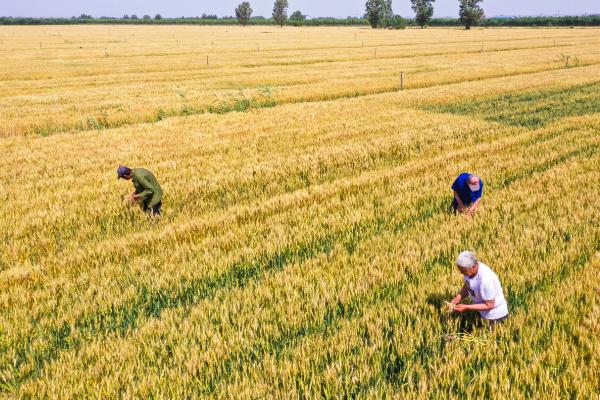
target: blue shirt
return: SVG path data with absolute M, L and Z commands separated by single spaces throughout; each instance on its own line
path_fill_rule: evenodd
M 471 174 L 467 173 L 462 173 L 457 177 L 452 186 L 452 188 L 458 195 L 461 200 L 466 207 L 478 200 L 482 195 L 484 185 L 482 180 L 480 180 L 480 186 L 479 190 L 474 192 L 469 188 L 469 184 L 468 179 Z

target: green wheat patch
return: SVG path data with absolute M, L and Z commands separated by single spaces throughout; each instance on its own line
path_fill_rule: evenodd
M 513 126 L 521 126 L 533 129 L 544 126 L 561 119 L 568 117 L 580 116 L 600 111 L 600 81 L 590 84 L 573 86 L 565 89 L 509 94 L 477 101 L 430 106 L 424 108 L 428 110 L 441 113 L 448 113 L 473 116 L 487 120 Z

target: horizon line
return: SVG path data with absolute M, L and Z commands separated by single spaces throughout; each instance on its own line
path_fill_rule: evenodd
M 482 19 L 505 18 L 515 18 L 538 17 L 550 17 L 554 18 L 569 17 L 600 16 L 600 13 L 566 14 L 545 14 L 541 13 L 536 15 L 528 14 L 503 14 L 488 16 Z M 75 15 L 65 16 L 16 16 L 0 15 L 0 18 L 17 18 L 40 19 L 63 19 L 78 18 L 80 17 Z M 364 15 L 330 16 L 316 16 L 304 15 L 313 19 L 323 18 L 342 19 L 354 18 L 359 19 L 363 19 Z M 163 19 L 199 19 L 203 17 L 199 16 L 165 16 L 159 13 L 155 13 L 155 15 L 160 14 Z M 103 15 L 97 17 L 87 13 L 94 19 L 110 18 L 113 19 L 123 19 L 123 15 L 138 15 L 135 13 L 131 14 L 124 14 L 120 16 L 113 16 Z M 231 19 L 235 19 L 236 17 L 232 15 L 217 15 L 218 19 L 222 19 L 226 18 Z M 449 18 L 454 19 L 458 19 L 458 16 L 436 16 L 431 19 Z M 251 18 L 264 18 L 269 19 L 271 16 L 256 15 Z M 404 18 L 411 19 L 415 17 L 407 17 L 400 15 Z M 217 14 L 208 14 L 204 13 L 202 14 L 212 16 Z M 142 14 L 145 15 L 153 16 L 149 14 Z

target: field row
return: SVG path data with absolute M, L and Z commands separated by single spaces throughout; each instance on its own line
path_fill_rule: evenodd
M 138 286 L 151 273 L 152 258 L 161 259 L 160 272 L 163 282 L 149 282 L 154 288 L 125 294 L 142 296 L 124 308 L 111 306 L 109 313 L 97 312 L 98 306 L 88 308 L 88 316 L 69 322 L 68 311 L 53 311 L 66 317 L 63 336 L 50 336 L 25 346 L 36 367 L 25 378 L 35 378 L 46 361 L 53 361 L 44 381 L 32 381 L 31 393 L 59 394 L 62 386 L 53 385 L 55 372 L 74 387 L 91 389 L 76 394 L 103 393 L 108 396 L 123 394 L 144 396 L 159 390 L 162 395 L 230 393 L 232 398 L 244 393 L 262 394 L 256 388 L 273 389 L 267 382 L 280 382 L 280 389 L 318 393 L 325 387 L 333 392 L 355 387 L 367 391 L 382 374 L 368 360 L 394 356 L 389 346 L 395 346 L 399 358 L 415 364 L 402 377 L 390 372 L 390 382 L 397 380 L 405 390 L 416 390 L 420 374 L 430 375 L 439 361 L 451 369 L 463 363 L 445 359 L 445 350 L 431 350 L 430 360 L 423 359 L 427 347 L 440 348 L 443 334 L 457 329 L 441 324 L 439 310 L 431 303 L 428 307 L 425 295 L 450 296 L 450 287 L 459 286 L 457 274 L 449 268 L 456 252 L 470 245 L 502 275 L 518 321 L 535 297 L 571 274 L 562 267 L 568 264 L 575 274 L 593 258 L 599 245 L 597 216 L 592 206 L 598 195 L 596 187 L 582 195 L 565 190 L 568 184 L 580 185 L 592 179 L 600 160 L 597 140 L 585 136 L 578 140 L 572 135 L 572 151 L 553 139 L 531 144 L 531 150 L 522 150 L 522 161 L 516 160 L 514 151 L 487 152 L 476 166 L 489 176 L 485 215 L 464 233 L 470 224 L 443 213 L 443 197 L 436 198 L 434 185 L 416 198 L 417 206 L 406 201 L 403 184 L 414 186 L 418 182 L 391 183 L 388 188 L 359 194 L 363 201 L 356 210 L 350 200 L 337 210 L 318 204 L 292 213 L 284 219 L 264 220 L 262 228 L 272 232 L 285 225 L 290 236 L 261 238 L 261 243 L 269 244 L 266 259 L 251 255 L 249 264 L 230 263 L 222 273 L 214 270 L 227 255 L 203 261 L 195 258 L 202 253 L 193 242 L 177 244 L 179 255 L 165 261 L 163 252 L 145 254 L 150 264 L 130 282 Z M 504 161 L 514 168 L 508 177 L 495 176 L 489 165 L 501 166 Z M 173 274 L 174 291 L 157 287 Z M 308 221 L 308 214 L 327 229 L 292 222 Z M 385 319 L 376 318 L 378 308 L 395 322 L 386 328 Z M 557 176 L 571 175 L 574 179 L 557 187 Z M 554 207 L 558 199 L 574 204 L 570 209 Z M 506 346 L 511 350 L 520 337 L 505 337 Z M 555 235 L 535 237 L 535 232 L 551 230 Z M 48 335 L 43 318 L 35 327 Z M 533 218 L 538 224 L 534 233 L 527 228 Z M 213 271 L 200 271 L 198 267 L 211 264 Z M 309 242 L 293 241 L 310 233 Z M 547 251 L 540 252 L 540 239 L 545 240 Z M 390 332 L 407 340 L 390 340 Z M 131 381 L 132 376 L 145 376 L 144 381 Z M 568 368 L 578 362 L 565 357 Z M 246 233 L 232 229 L 237 237 L 245 237 Z M 139 264 L 131 259 L 127 266 L 133 269 Z M 414 331 L 430 332 L 428 336 L 414 335 Z M 560 393 L 560 384 L 547 386 Z M 554 189 L 540 195 L 551 182 Z M 305 381 L 303 377 L 313 380 L 322 375 L 321 382 Z M 411 360 L 409 349 L 420 358 Z M 351 385 L 342 378 L 357 379 Z M 328 221 L 326 216 L 335 214 L 337 218 Z M 433 232 L 425 237 L 417 232 Z M 262 253 L 255 243 L 253 251 Z M 422 304 L 409 307 L 414 300 Z
M 331 47 L 320 49 L 304 48 L 282 51 L 233 51 L 226 53 L 205 54 L 192 49 L 172 53 L 167 49 L 155 54 L 143 45 L 138 57 L 96 56 L 88 59 L 66 50 L 48 49 L 49 58 L 42 58 L 31 65 L 23 65 L 23 59 L 11 59 L 0 71 L 2 93 L 0 97 L 0 137 L 34 133 L 44 136 L 61 132 L 101 129 L 145 122 L 155 122 L 169 117 L 190 115 L 208 112 L 221 113 L 298 102 L 317 101 L 400 90 L 400 73 L 404 74 L 402 88 L 411 89 L 505 76 L 582 67 L 600 64 L 599 37 L 594 29 L 570 32 L 563 30 L 544 30 L 529 32 L 522 37 L 508 30 L 495 30 L 487 36 L 468 39 L 463 32 L 450 30 L 450 36 L 441 43 L 430 43 L 432 37 L 419 38 L 420 33 L 379 32 L 368 35 L 384 42 L 354 48 L 340 45 L 332 36 Z M 135 43 L 121 43 L 124 51 L 130 51 Z M 445 36 L 441 33 L 432 39 L 437 41 Z M 169 35 L 160 29 L 155 35 Z M 209 31 L 200 31 L 199 35 L 210 35 Z M 63 57 L 74 60 L 65 64 Z
M 68 256 L 85 252 L 88 240 L 101 251 L 100 239 L 111 243 L 123 233 L 149 229 L 146 223 L 140 223 L 135 213 L 124 214 L 119 193 L 128 193 L 130 185 L 114 180 L 114 166 L 126 161 L 134 165 L 151 165 L 162 181 L 167 193 L 165 218 L 173 228 L 189 224 L 191 217 L 202 220 L 216 209 L 233 211 L 233 206 L 263 201 L 267 198 L 357 174 L 366 169 L 378 169 L 454 151 L 456 139 L 467 145 L 511 135 L 520 128 L 489 128 L 489 124 L 464 116 L 403 109 L 411 106 L 443 101 L 458 91 L 471 94 L 463 96 L 467 101 L 485 87 L 492 93 L 498 88 L 513 91 L 546 86 L 560 76 L 558 72 L 537 75 L 535 81 L 526 75 L 517 80 L 502 79 L 462 84 L 448 89 L 416 91 L 407 96 L 390 95 L 321 104 L 288 106 L 249 114 L 232 114 L 225 116 L 201 116 L 92 135 L 58 136 L 48 140 L 22 139 L 0 141 L 0 150 L 8 155 L 0 161 L 2 180 L 10 182 L 11 206 L 0 211 L 5 224 L 0 230 L 4 245 L 0 257 L 0 269 L 48 263 L 47 255 L 54 254 L 56 265 L 62 265 Z M 585 99 L 585 104 L 594 104 L 573 92 L 577 87 L 570 86 L 556 102 L 540 107 L 539 100 L 511 103 L 496 110 L 519 110 L 522 117 L 532 112 L 551 122 L 558 115 L 567 116 Z M 593 81 L 588 71 L 570 69 L 568 79 L 573 85 Z M 29 169 L 15 172 L 9 165 L 27 164 Z M 320 118 L 320 125 L 306 129 L 307 121 Z M 113 148 L 113 140 L 127 140 L 129 145 Z M 30 175 L 43 176 L 44 186 L 30 179 Z M 370 107 L 370 114 L 356 115 L 356 109 Z M 181 171 L 185 171 L 186 187 L 179 185 Z M 79 156 L 82 147 L 87 148 L 85 160 Z M 38 196 L 33 203 L 29 195 L 34 190 Z M 148 141 L 155 145 L 151 152 L 145 147 Z M 547 96 L 548 90 L 544 89 L 535 96 Z M 95 200 L 99 197 L 107 200 L 99 204 Z M 292 150 L 288 145 L 289 141 L 296 143 Z M 79 236 L 71 236 L 76 228 Z M 454 111 L 441 108 L 433 111 Z
M 600 37 L 596 29 L 437 29 L 393 31 L 351 28 L 125 27 L 0 27 L 0 183 L 0 398 L 492 398 L 593 398 L 600 378 L 599 309 L 600 223 L 598 172 L 600 165 Z M 475 315 L 445 314 L 444 305 L 462 285 L 454 264 L 456 254 L 468 248 L 499 274 L 512 316 L 495 332 L 480 328 Z M 162 218 L 153 221 L 122 198 L 133 190 L 130 182 L 115 179 L 119 163 L 153 170 L 165 191 Z M 481 174 L 485 183 L 483 203 L 474 219 L 450 214 L 451 181 L 464 170 Z
M 19 286 L 7 287 L 2 303 L 11 309 L 13 323 L 5 321 L 15 336 L 5 338 L 17 353 L 5 354 L 10 359 L 20 360 L 15 379 L 19 380 L 37 376 L 37 371 L 59 354 L 56 350 L 76 348 L 99 335 L 121 335 L 175 307 L 187 307 L 201 300 L 210 301 L 220 290 L 248 284 L 265 272 L 276 271 L 283 266 L 329 253 L 333 249 L 340 246 L 352 254 L 357 243 L 384 229 L 397 230 L 387 221 L 419 221 L 426 216 L 442 213 L 448 197 L 446 189 L 450 176 L 447 170 L 434 167 L 435 163 L 444 164 L 453 159 L 461 160 L 461 151 L 448 153 L 442 143 L 438 149 L 440 156 L 431 163 L 415 162 L 393 170 L 390 176 L 375 170 L 373 176 L 383 175 L 375 181 L 367 175 L 363 185 L 350 185 L 351 191 L 340 190 L 344 180 L 334 181 L 331 192 L 337 195 L 319 200 L 319 187 L 308 189 L 306 208 L 284 209 L 277 213 L 247 220 L 241 218 L 239 228 L 217 222 L 215 232 L 208 231 L 204 219 L 201 232 L 195 228 L 187 233 L 185 228 L 172 236 L 167 227 L 159 236 L 148 233 L 135 240 L 140 246 L 115 246 L 112 241 L 98 251 L 74 259 L 74 264 L 58 257 L 55 271 L 60 273 L 55 280 L 49 280 L 52 270 L 44 270 L 43 285 L 36 284 L 35 275 L 25 278 Z M 565 120 L 563 129 L 559 126 L 539 132 L 524 131 L 505 138 L 495 130 L 498 139 L 485 144 L 464 143 L 464 154 L 476 150 L 486 155 L 477 165 L 469 164 L 488 177 L 489 187 L 501 189 L 507 185 L 513 185 L 533 173 L 541 173 L 573 158 L 593 156 L 597 149 L 596 135 L 584 128 L 572 129 L 581 125 L 581 120 Z M 420 190 L 412 200 L 406 195 L 423 180 L 419 171 L 433 170 L 440 171 L 430 176 L 427 191 Z M 596 117 L 583 123 L 592 129 L 599 125 Z M 21 323 L 28 316 L 36 322 L 30 327 Z M 309 242 L 298 242 L 295 238 L 305 237 L 310 231 Z M 159 266 L 151 261 L 155 256 L 161 261 Z M 415 178 L 396 178 L 407 173 Z M 315 226 L 307 225 L 305 221 L 315 221 Z M 144 236 L 152 238 L 152 242 L 142 240 Z M 517 154 L 522 154 L 522 162 L 517 161 Z M 381 188 L 381 178 L 388 183 Z

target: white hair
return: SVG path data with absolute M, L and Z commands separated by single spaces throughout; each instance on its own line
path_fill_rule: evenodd
M 468 251 L 464 251 L 457 256 L 456 264 L 460 267 L 469 270 L 473 268 L 478 262 L 477 258 L 473 252 Z
M 474 178 L 478 179 L 477 180 L 477 181 L 481 181 L 481 177 L 475 174 L 470 174 L 468 178 L 469 182 Z

